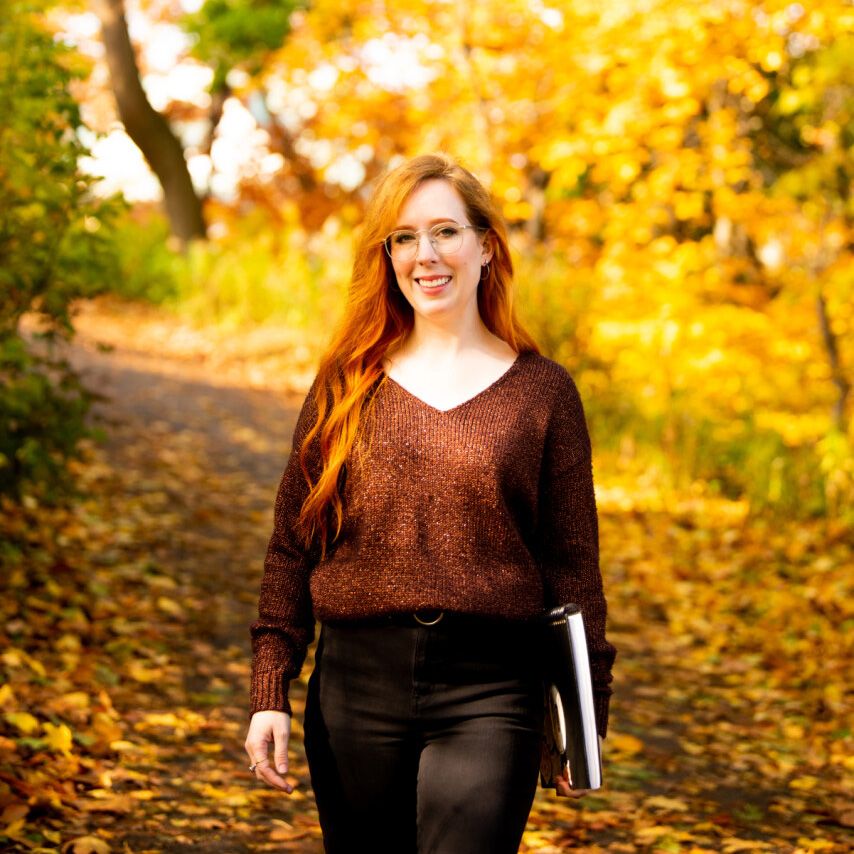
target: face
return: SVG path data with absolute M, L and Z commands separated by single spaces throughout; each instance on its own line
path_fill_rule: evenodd
M 483 263 L 491 258 L 491 250 L 483 235 L 472 228 L 463 229 L 461 246 L 452 253 L 442 253 L 441 247 L 434 248 L 428 236 L 428 229 L 440 223 L 450 223 L 462 226 L 471 225 L 462 199 L 450 183 L 441 179 L 433 179 L 423 183 L 411 193 L 399 212 L 394 230 L 405 229 L 421 232 L 415 256 L 409 260 L 392 259 L 393 268 L 401 291 L 417 315 L 436 317 L 457 315 L 462 316 L 471 311 L 477 312 L 477 291 Z

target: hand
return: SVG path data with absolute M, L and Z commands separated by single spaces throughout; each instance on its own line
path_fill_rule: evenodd
M 556 793 L 560 796 L 576 799 L 580 798 L 592 791 L 588 789 L 574 789 L 570 787 L 568 770 L 564 770 L 564 775 L 556 779 Z
M 267 710 L 257 712 L 253 714 L 244 746 L 249 757 L 250 764 L 256 765 L 254 773 L 257 778 L 290 794 L 295 788 L 280 775 L 288 772 L 288 755 L 287 751 L 291 726 L 291 716 L 283 711 Z M 270 763 L 268 753 L 271 742 L 274 746 L 274 767 Z
M 563 775 L 556 780 L 556 793 L 560 796 L 576 799 L 581 798 L 591 792 L 597 790 L 585 789 L 574 789 L 570 787 L 569 780 L 569 772 L 567 768 Z M 603 740 L 602 736 L 599 736 L 599 740 L 600 756 L 602 752 Z

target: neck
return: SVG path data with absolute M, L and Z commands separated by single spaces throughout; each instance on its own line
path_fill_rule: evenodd
M 419 360 L 423 358 L 439 365 L 456 362 L 468 353 L 495 348 L 496 337 L 487 328 L 481 319 L 479 313 L 475 312 L 473 317 L 463 317 L 454 325 L 416 315 L 414 328 L 398 351 L 398 355 L 416 356 Z

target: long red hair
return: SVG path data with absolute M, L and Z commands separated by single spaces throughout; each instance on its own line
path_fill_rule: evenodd
M 326 552 L 332 516 L 335 520 L 334 542 L 342 528 L 343 504 L 339 488 L 346 461 L 357 436 L 369 391 L 383 373 L 382 361 L 387 350 L 401 345 L 414 326 L 414 312 L 397 286 L 394 270 L 382 243 L 395 226 L 399 212 L 409 195 L 426 180 L 446 179 L 461 197 L 472 225 L 489 238 L 493 253 L 486 277 L 479 283 L 477 296 L 479 312 L 485 326 L 517 352 L 540 351 L 534 340 L 519 323 L 513 304 L 512 284 L 513 270 L 505 225 L 499 209 L 477 177 L 445 155 L 424 155 L 413 158 L 383 176 L 368 203 L 357 242 L 346 309 L 320 362 L 315 387 L 317 419 L 306 435 L 300 450 L 300 466 L 311 489 L 300 512 L 299 523 L 307 547 L 319 541 L 322 559 Z M 310 446 L 317 438 L 323 466 L 316 482 L 312 482 L 308 464 Z

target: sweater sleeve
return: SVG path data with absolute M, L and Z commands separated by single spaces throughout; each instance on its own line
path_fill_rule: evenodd
M 617 651 L 605 638 L 607 608 L 599 566 L 598 521 L 593 482 L 591 446 L 582 404 L 578 390 L 567 372 L 553 404 L 546 436 L 540 483 L 539 512 L 539 541 L 546 598 L 550 605 L 574 603 L 581 607 L 590 661 L 598 733 L 606 736 L 612 681 L 611 670 Z
M 302 406 L 293 435 L 292 450 L 279 485 L 274 507 L 274 525 L 266 554 L 258 604 L 258 618 L 250 626 L 253 656 L 250 695 L 250 715 L 262 710 L 278 710 L 292 713 L 288 697 L 289 682 L 299 675 L 310 643 L 314 637 L 314 620 L 309 589 L 309 576 L 317 558 L 314 548 L 306 549 L 296 524 L 309 488 L 299 462 L 299 455 L 305 436 L 316 420 L 317 414 L 313 384 Z M 319 455 L 313 442 L 313 453 L 309 459 L 309 469 L 316 481 L 315 467 L 319 465 Z

